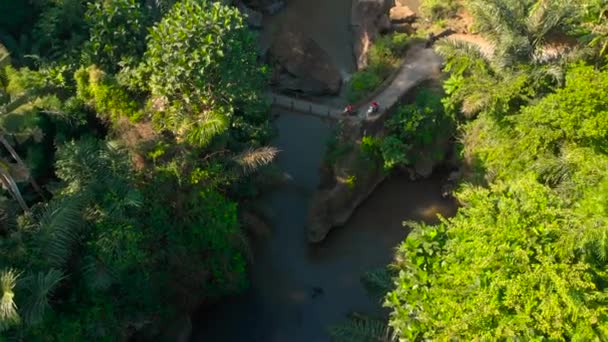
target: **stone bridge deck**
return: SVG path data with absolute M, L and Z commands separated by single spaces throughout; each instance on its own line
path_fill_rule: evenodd
M 326 105 L 313 102 L 280 94 L 270 93 L 268 96 L 273 106 L 279 107 L 300 113 L 316 116 L 322 118 L 327 118 L 335 120 L 339 120 L 345 118 L 342 114 L 343 109 L 331 107 Z
M 409 49 L 404 62 L 399 69 L 389 85 L 366 102 L 362 103 L 355 108 L 358 112 L 357 117 L 350 117 L 362 121 L 366 121 L 372 123 L 383 117 L 386 112 L 396 105 L 403 95 L 422 82 L 426 80 L 438 77 L 441 72 L 442 59 L 431 49 L 425 49 L 423 45 L 416 45 Z M 346 118 L 342 114 L 343 108 L 334 108 L 321 104 L 301 99 L 298 99 L 283 95 L 272 93 L 269 96 L 273 105 L 302 113 L 335 120 L 340 120 Z M 365 117 L 365 113 L 367 109 L 375 100 L 380 106 L 380 110 L 374 115 L 370 117 Z

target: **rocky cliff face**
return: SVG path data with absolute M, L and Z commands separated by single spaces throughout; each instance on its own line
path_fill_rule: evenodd
M 280 67 L 275 69 L 275 73 L 273 76 L 273 81 L 280 90 L 302 92 L 313 95 L 337 94 L 339 92 L 342 82 L 341 74 L 329 56 L 315 41 L 301 33 L 288 30 L 282 30 L 275 38 L 270 48 L 269 52 L 271 59 Z
M 351 23 L 354 39 L 354 43 L 353 50 L 357 64 L 357 68 L 361 69 L 367 66 L 367 54 L 373 41 L 386 26 L 388 21 L 387 14 L 392 4 L 392 0 L 353 0 L 351 11 Z

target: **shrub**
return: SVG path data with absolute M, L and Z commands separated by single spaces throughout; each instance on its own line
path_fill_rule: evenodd
M 359 100 L 363 98 L 368 94 L 378 87 L 382 82 L 381 77 L 376 73 L 370 70 L 363 70 L 365 71 L 358 72 L 353 75 L 348 88 L 347 94 L 349 101 L 354 102 Z
M 364 98 L 378 88 L 387 77 L 398 68 L 400 62 L 400 58 L 405 52 L 409 43 L 409 37 L 406 34 L 398 33 L 381 37 L 375 41 L 368 54 L 368 67 L 353 74 L 347 90 L 348 101 L 355 102 Z
M 455 16 L 460 8 L 459 0 L 424 0 L 420 8 L 421 12 L 423 16 L 434 21 L 451 17 Z
M 143 112 L 139 107 L 137 102 L 131 99 L 127 91 L 120 87 L 111 76 L 109 76 L 94 66 L 85 69 L 81 67 L 75 74 L 77 86 L 78 97 L 90 106 L 94 108 L 96 112 L 107 119 L 116 120 L 121 117 L 127 117 L 133 122 L 140 120 L 143 116 Z

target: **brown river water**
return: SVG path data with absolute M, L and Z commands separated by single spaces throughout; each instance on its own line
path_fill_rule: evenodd
M 360 280 L 364 273 L 390 263 L 396 246 L 407 236 L 407 229 L 402 226 L 404 220 L 420 220 L 436 222 L 438 213 L 450 217 L 456 210 L 453 202 L 441 196 L 441 176 L 414 182 L 400 176 L 389 177 L 358 209 L 345 226 L 334 229 L 323 243 L 311 246 L 306 239 L 306 219 L 312 196 L 319 182 L 319 167 L 331 129 L 329 124 L 313 117 L 281 111 L 276 123 L 280 135 L 274 143 L 282 152 L 276 162 L 293 180 L 260 200 L 274 213 L 273 220 L 274 231 L 269 238 L 253 240 L 254 261 L 250 268 L 251 288 L 240 296 L 227 299 L 193 316 L 193 342 L 284 342 L 329 342 L 328 327 L 344 320 L 351 311 L 373 314 L 383 314 L 379 301 L 369 297 Z M 350 34 L 347 29 L 350 10 L 350 0 L 293 0 L 281 14 L 265 21 L 270 29 L 286 23 L 300 26 L 323 46 L 344 71 L 352 73 L 353 63 L 350 53 Z M 313 298 L 314 287 L 323 289 L 323 293 Z

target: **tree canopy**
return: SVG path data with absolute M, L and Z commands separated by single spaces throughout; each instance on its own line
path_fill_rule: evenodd
M 447 96 L 443 101 L 446 111 L 452 111 L 460 120 L 464 179 L 455 195 L 461 206 L 456 216 L 433 226 L 409 222 L 412 232 L 398 248 L 393 266 L 396 272 L 394 287 L 385 297 L 385 305 L 391 308 L 390 325 L 401 340 L 517 340 L 600 341 L 608 339 L 608 316 L 606 312 L 607 255 L 608 251 L 605 188 L 608 157 L 606 149 L 606 72 L 601 50 L 587 43 L 598 23 L 588 21 L 592 3 L 572 9 L 576 2 L 514 1 L 465 2 L 482 36 L 496 43 L 493 56 L 484 55 L 478 48 L 456 42 L 440 44 L 439 49 L 447 59 L 447 70 L 452 73 L 444 85 Z M 536 58 L 546 52 L 550 36 L 559 33 L 580 40 L 570 49 L 585 52 L 573 54 L 565 50 L 550 59 Z M 560 66 L 559 77 L 546 77 L 554 66 Z

